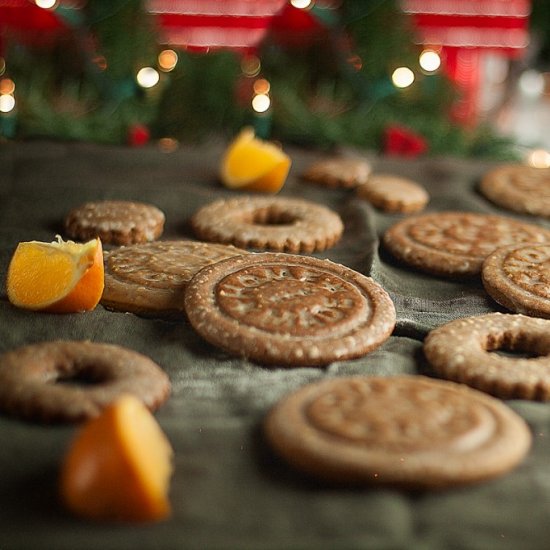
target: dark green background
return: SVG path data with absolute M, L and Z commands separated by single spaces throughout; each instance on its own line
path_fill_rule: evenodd
M 27 312 L 10 306 L 3 287 L 0 304 L 0 352 L 28 343 L 61 338 L 117 343 L 149 355 L 164 368 L 172 380 L 173 395 L 156 415 L 175 449 L 175 472 L 171 484 L 172 519 L 158 525 L 136 526 L 97 524 L 74 518 L 58 503 L 57 480 L 61 460 L 76 426 L 41 426 L 0 416 L 0 550 L 16 548 L 78 549 L 95 548 L 257 548 L 490 549 L 547 548 L 550 535 L 550 405 L 517 400 L 508 402 L 529 424 L 534 436 L 533 448 L 526 460 L 510 475 L 473 487 L 417 494 L 385 489 L 341 489 L 317 483 L 291 470 L 270 452 L 261 435 L 262 418 L 278 398 L 306 383 L 320 378 L 357 374 L 429 373 L 421 354 L 421 341 L 429 329 L 453 318 L 498 310 L 477 280 L 455 283 L 411 272 L 394 264 L 379 248 L 379 234 L 401 216 L 380 214 L 346 190 L 328 190 L 299 181 L 298 174 L 321 154 L 313 151 L 288 150 L 294 162 L 282 195 L 300 196 L 329 205 L 341 214 L 347 226 L 342 241 L 333 249 L 319 254 L 372 276 L 388 290 L 397 306 L 398 322 L 394 334 L 380 349 L 360 359 L 335 363 L 325 368 L 266 368 L 231 357 L 204 343 L 186 322 L 148 319 L 129 314 L 109 312 L 100 306 L 90 313 L 63 315 Z M 165 155 L 153 146 L 144 149 L 108 148 L 95 145 L 30 142 L 4 145 L 0 152 L 0 277 L 3 285 L 9 260 L 18 242 L 28 240 L 52 241 L 69 209 L 88 199 L 131 199 L 154 203 L 167 214 L 165 238 L 191 238 L 187 221 L 196 208 L 218 197 L 236 194 L 217 183 L 216 172 L 224 144 L 218 142 Z M 374 169 L 412 177 L 426 186 L 431 194 L 430 210 L 458 209 L 503 214 L 477 193 L 476 184 L 489 164 L 443 159 L 409 161 L 372 158 Z

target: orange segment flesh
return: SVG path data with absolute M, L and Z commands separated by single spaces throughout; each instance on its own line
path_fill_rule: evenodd
M 91 310 L 96 306 L 102 295 L 104 284 L 104 276 L 103 255 L 101 242 L 98 238 L 83 244 L 60 240 L 49 243 L 34 241 L 19 243 L 10 262 L 7 278 L 7 291 L 10 302 L 18 307 L 35 310 L 45 310 L 55 312 L 71 312 Z
M 97 417 L 88 422 L 77 435 L 66 455 L 61 472 L 61 495 L 64 502 L 71 511 L 80 516 L 98 520 L 138 522 L 160 521 L 170 515 L 170 505 L 168 497 L 170 477 L 172 473 L 172 450 L 170 444 L 153 416 L 141 401 L 133 396 L 125 395 L 109 406 Z
M 291 160 L 281 149 L 273 143 L 261 140 L 255 137 L 254 132 L 251 128 L 244 128 L 228 147 L 222 160 L 220 172 L 221 179 L 224 185 L 229 188 L 251 191 L 260 191 L 272 193 L 278 192 L 285 183 L 291 164 Z

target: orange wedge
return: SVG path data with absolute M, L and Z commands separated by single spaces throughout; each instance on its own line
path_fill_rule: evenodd
M 271 142 L 263 141 L 256 137 L 252 128 L 246 126 L 229 145 L 221 161 L 220 175 L 222 183 L 228 188 L 249 191 L 259 191 L 269 193 L 275 193 L 281 189 L 285 182 L 291 165 L 291 161 L 281 148 Z
M 99 416 L 87 422 L 76 436 L 66 455 L 61 469 L 60 490 L 63 502 L 74 514 L 87 518 L 104 521 L 149 522 L 162 520 L 170 515 L 170 503 L 168 497 L 170 479 L 172 472 L 172 449 L 168 440 L 152 414 L 138 398 L 130 395 L 124 395 L 105 408 Z
M 64 241 L 58 236 L 58 240 L 51 243 L 32 241 L 19 243 L 10 262 L 7 277 L 7 292 L 10 302 L 18 307 L 34 310 L 41 310 L 61 313 L 93 310 L 101 298 L 104 286 L 104 271 L 102 245 L 99 238 L 81 244 L 70 241 Z

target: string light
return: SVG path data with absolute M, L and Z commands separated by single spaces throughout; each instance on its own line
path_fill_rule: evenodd
M 410 68 L 406 67 L 399 67 L 393 71 L 391 79 L 395 87 L 400 88 L 405 88 L 410 86 L 414 82 L 415 76 L 413 72 Z
M 167 49 L 160 52 L 158 56 L 158 64 L 161 70 L 165 72 L 169 72 L 173 70 L 176 66 L 178 61 L 178 56 L 175 50 Z
M 155 86 L 159 82 L 160 78 L 158 71 L 151 67 L 144 67 L 137 72 L 136 79 L 138 84 L 144 88 L 151 88 Z
M 264 113 L 269 109 L 271 102 L 270 97 L 266 94 L 258 94 L 253 97 L 252 102 L 252 107 L 255 112 L 260 113 Z
M 310 7 L 313 3 L 313 0 L 290 0 L 290 4 L 294 7 L 300 9 L 306 9 Z
M 260 78 L 255 81 L 253 85 L 253 89 L 255 94 L 262 94 L 266 95 L 269 93 L 270 89 L 270 85 L 269 81 L 263 78 Z
M 428 72 L 433 72 L 440 68 L 441 62 L 441 58 L 438 52 L 433 50 L 427 49 L 422 51 L 419 57 L 419 63 L 422 69 Z
M 52 9 L 56 7 L 57 1 L 58 0 L 35 0 L 35 4 L 39 7 L 45 9 Z
M 550 152 L 543 149 L 535 149 L 528 155 L 527 162 L 530 165 L 536 168 L 550 168 Z
M 13 94 L 15 91 L 15 85 L 14 81 L 9 78 L 4 78 L 0 80 L 0 95 L 4 95 Z
M 4 94 L 0 95 L 0 112 L 3 113 L 8 113 L 14 109 L 15 107 L 15 99 L 12 95 L 8 94 Z

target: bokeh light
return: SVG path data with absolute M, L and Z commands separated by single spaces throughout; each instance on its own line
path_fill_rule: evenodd
M 15 107 L 15 99 L 12 95 L 8 94 L 3 94 L 5 95 L 0 95 L 0 112 L 4 113 L 8 113 L 14 109 Z
M 15 91 L 15 85 L 14 81 L 9 78 L 4 78 L 0 79 L 0 93 L 1 95 L 6 94 L 13 94 Z
M 294 7 L 300 9 L 306 9 L 310 7 L 313 3 L 313 0 L 290 0 L 290 4 Z
M 263 78 L 260 78 L 255 81 L 253 85 L 253 89 L 255 94 L 268 94 L 270 90 L 270 85 L 269 81 Z
M 527 163 L 532 166 L 538 168 L 550 168 L 550 152 L 543 149 L 536 149 L 531 151 L 527 159 Z
M 260 113 L 264 113 L 269 109 L 271 102 L 270 97 L 266 94 L 257 94 L 252 100 L 252 107 L 255 112 Z
M 241 70 L 243 74 L 249 77 L 257 76 L 259 73 L 261 68 L 261 64 L 260 60 L 257 56 L 253 55 L 249 55 L 242 58 L 241 63 Z
M 178 60 L 178 56 L 175 50 L 167 49 L 160 52 L 158 56 L 158 64 L 161 70 L 167 72 L 172 71 L 176 67 Z
M 419 63 L 422 69 L 428 72 L 433 72 L 440 68 L 441 62 L 441 58 L 438 52 L 428 49 L 421 52 L 419 59 Z
M 35 0 L 35 4 L 39 7 L 45 9 L 52 9 L 56 7 L 57 1 L 58 0 Z
M 399 88 L 405 88 L 411 85 L 414 81 L 415 77 L 413 72 L 410 68 L 406 67 L 398 67 L 392 74 L 392 81 L 394 85 Z
M 159 82 L 160 76 L 158 72 L 154 68 L 150 67 L 144 67 L 138 71 L 136 78 L 139 85 L 145 88 L 151 88 L 155 86 Z

